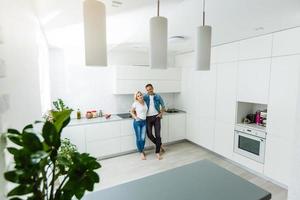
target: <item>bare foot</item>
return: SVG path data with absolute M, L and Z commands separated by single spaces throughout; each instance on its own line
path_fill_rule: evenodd
M 165 153 L 165 149 L 161 144 L 160 152 L 161 154 Z
M 146 157 L 144 152 L 141 153 L 141 158 L 142 160 L 146 160 Z
M 162 160 L 163 159 L 160 154 L 161 153 L 157 153 L 156 156 L 158 160 Z

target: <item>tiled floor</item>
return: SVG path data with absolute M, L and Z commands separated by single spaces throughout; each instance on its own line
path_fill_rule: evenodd
M 140 160 L 139 154 L 135 153 L 108 159 L 100 161 L 102 167 L 99 171 L 101 179 L 101 183 L 96 186 L 95 190 L 97 190 L 109 187 L 153 174 L 190 163 L 203 159 L 207 159 L 251 182 L 272 193 L 272 200 L 287 200 L 287 190 L 276 185 L 262 178 L 257 176 L 219 156 L 196 145 L 188 142 L 181 142 L 181 143 L 170 145 L 166 147 L 166 152 L 163 156 L 163 160 L 156 160 L 153 150 L 149 150 L 147 153 L 147 160 L 145 161 Z

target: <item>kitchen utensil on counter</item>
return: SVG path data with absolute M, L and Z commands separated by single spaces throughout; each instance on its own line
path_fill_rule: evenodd
M 87 111 L 86 114 L 86 118 L 89 119 L 93 118 L 93 115 L 91 111 Z
M 93 116 L 93 118 L 94 118 L 98 117 L 97 112 L 96 110 L 92 110 L 91 112 Z
M 106 114 L 104 115 L 105 119 L 109 119 L 111 116 L 111 114 Z
M 248 123 L 255 123 L 256 115 L 254 114 L 249 114 L 246 116 L 247 120 L 248 118 L 250 122 Z
M 81 113 L 79 108 L 77 111 L 77 119 L 81 119 Z
M 103 117 L 103 113 L 102 110 L 99 110 L 98 116 L 101 117 Z
M 257 125 L 261 125 L 262 123 L 261 111 L 257 111 L 256 113 L 255 122 Z

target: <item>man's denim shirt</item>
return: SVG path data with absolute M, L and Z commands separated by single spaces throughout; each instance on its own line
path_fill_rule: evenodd
M 153 97 L 154 102 L 154 106 L 157 111 L 160 112 L 161 109 L 160 108 L 164 109 L 165 105 L 164 106 L 164 102 L 162 98 L 159 94 L 154 94 L 154 99 Z M 144 94 L 144 100 L 146 103 L 149 109 L 150 101 L 150 97 L 147 93 L 145 96 Z

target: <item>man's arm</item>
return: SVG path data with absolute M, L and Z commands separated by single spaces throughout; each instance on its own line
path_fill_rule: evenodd
M 160 111 L 159 115 L 161 118 L 164 113 L 165 111 L 165 105 L 163 100 L 161 96 L 159 94 L 159 100 L 161 108 Z

